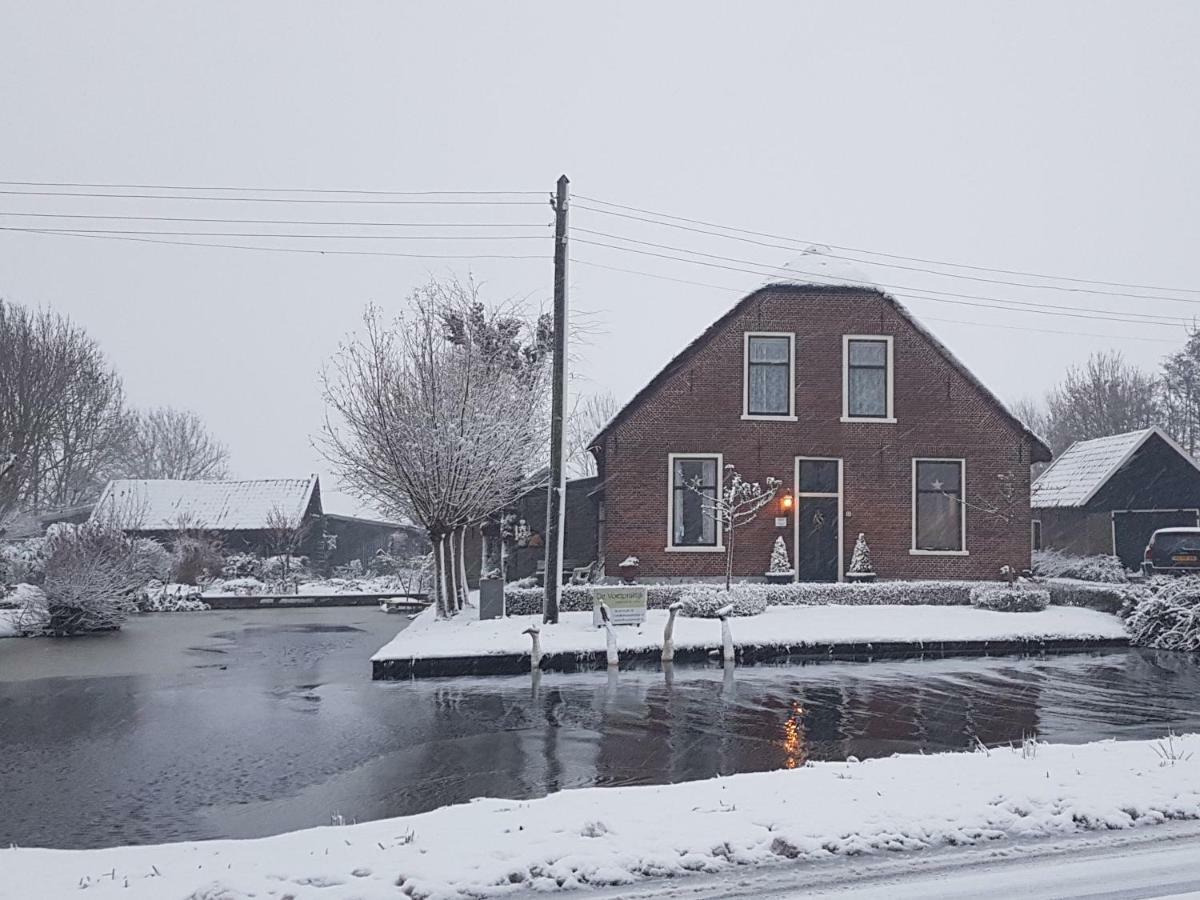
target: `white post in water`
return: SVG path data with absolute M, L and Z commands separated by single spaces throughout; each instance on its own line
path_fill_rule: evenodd
M 540 643 L 540 629 L 537 624 L 533 624 L 522 633 L 531 636 L 531 672 L 539 672 L 542 655 Z
M 735 650 L 729 623 L 729 618 L 732 613 L 734 608 L 733 604 L 729 604 L 717 611 L 719 617 L 721 622 L 723 651 L 722 656 L 725 663 L 730 664 L 735 661 Z
M 678 601 L 668 607 L 669 613 L 669 617 L 665 627 L 664 634 L 661 658 L 663 662 L 672 662 L 674 655 L 673 630 L 677 614 L 684 604 Z
M 607 649 L 607 665 L 611 668 L 616 668 L 619 664 L 619 656 L 615 630 L 612 624 L 607 604 L 601 603 L 600 608 L 604 626 L 606 631 Z

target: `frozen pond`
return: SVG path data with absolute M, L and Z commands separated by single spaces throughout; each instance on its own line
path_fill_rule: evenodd
M 0 640 L 0 844 L 71 847 L 262 835 L 327 823 L 333 813 L 360 820 L 418 812 L 480 796 L 532 797 L 577 786 L 661 783 L 800 765 L 805 761 L 967 748 L 976 742 L 1018 741 L 1031 732 L 1051 741 L 1154 737 L 1167 729 L 1200 730 L 1200 672 L 1185 656 L 1124 650 L 1052 657 L 786 665 L 737 669 L 727 676 L 719 667 L 541 676 L 372 683 L 368 658 L 407 620 L 368 608 L 224 612 L 139 618 L 119 634 L 71 641 Z

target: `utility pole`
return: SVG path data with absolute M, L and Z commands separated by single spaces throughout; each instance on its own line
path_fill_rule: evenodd
M 545 549 L 543 623 L 556 624 L 559 619 L 559 605 L 563 556 L 565 504 L 564 435 L 564 416 L 566 385 L 568 225 L 568 179 L 565 174 L 560 176 L 552 203 L 555 214 L 553 334 L 551 436 L 549 482 L 547 488 L 547 508 L 545 534 Z

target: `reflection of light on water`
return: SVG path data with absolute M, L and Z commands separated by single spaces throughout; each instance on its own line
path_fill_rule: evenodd
M 806 757 L 805 746 L 805 736 L 802 718 L 804 713 L 803 707 L 797 702 L 793 701 L 791 711 L 784 723 L 783 749 L 785 753 L 785 768 L 792 769 L 804 762 Z

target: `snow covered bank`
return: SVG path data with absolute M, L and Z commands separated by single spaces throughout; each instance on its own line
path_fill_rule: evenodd
M 192 843 L 82 851 L 0 849 L 0 898 L 75 896 L 85 886 L 89 897 L 135 900 L 285 896 L 342 900 L 407 896 L 421 898 L 495 897 L 530 889 L 551 890 L 634 883 L 643 878 L 738 870 L 748 866 L 822 861 L 844 856 L 1062 837 L 1086 831 L 1140 828 L 1169 821 L 1200 818 L 1200 759 L 1163 760 L 1157 741 L 1003 748 L 985 752 L 895 757 L 858 763 L 817 763 L 797 769 L 656 787 L 602 788 L 568 791 L 529 802 L 485 799 L 420 815 L 352 826 L 317 828 L 259 840 Z M 1175 757 L 1200 750 L 1200 737 L 1191 735 L 1173 741 Z
M 16 622 L 18 614 L 18 610 L 0 609 L 0 638 L 9 637 L 15 637 L 20 635 Z
M 794 652 L 831 646 L 904 644 L 927 645 L 992 642 L 1109 641 L 1126 639 L 1124 624 L 1117 617 L 1083 608 L 1054 607 L 1035 613 L 996 612 L 966 607 L 918 606 L 831 606 L 769 607 L 761 614 L 732 621 L 733 638 L 740 652 L 748 648 L 775 647 L 794 648 Z M 466 614 L 447 621 L 435 619 L 434 610 L 427 610 L 371 658 L 375 662 L 528 655 L 531 639 L 522 632 L 541 617 L 510 617 L 482 622 Z M 605 647 L 605 633 L 592 625 L 591 613 L 563 613 L 557 626 L 542 626 L 540 639 L 545 657 L 602 653 Z M 720 624 L 712 619 L 677 618 L 674 635 L 677 658 L 688 651 L 717 649 L 721 642 Z M 649 610 L 644 625 L 617 627 L 621 652 L 653 652 L 659 650 L 668 613 L 661 610 Z

